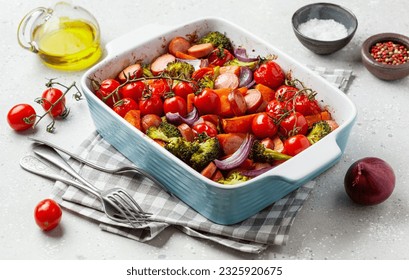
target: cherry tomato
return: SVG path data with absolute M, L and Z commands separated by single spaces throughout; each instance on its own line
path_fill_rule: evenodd
M 273 89 L 275 89 L 282 85 L 285 79 L 285 75 L 283 71 L 279 65 L 273 61 L 268 61 L 260 66 L 257 70 L 254 71 L 254 81 L 258 84 L 262 84 L 269 87 Z
M 119 82 L 113 79 L 106 79 L 100 84 L 99 88 L 95 93 L 98 98 L 105 102 L 108 106 L 112 108 L 113 104 L 118 101 L 120 100 L 120 96 L 115 94 L 112 94 L 109 98 L 108 96 L 120 85 Z
M 305 135 L 299 134 L 292 136 L 285 140 L 284 143 L 284 153 L 291 156 L 294 156 L 306 149 L 311 145 L 308 139 Z
M 50 110 L 49 114 L 53 117 L 55 117 L 63 115 L 66 109 L 65 106 L 65 97 L 62 91 L 58 89 L 54 88 L 48 88 L 48 89 L 44 91 L 42 95 L 41 104 L 45 111 L 46 111 Z
M 300 95 L 295 98 L 294 108 L 295 110 L 296 111 L 306 116 L 320 113 L 322 111 L 316 99 L 311 99 L 306 95 Z
M 308 124 L 306 119 L 303 115 L 298 112 L 294 112 L 292 113 L 291 113 L 280 122 L 279 128 L 281 133 L 285 136 L 290 136 L 298 134 L 302 134 L 305 135 L 308 131 Z
M 153 79 L 155 80 L 150 80 L 148 83 L 148 91 L 153 95 L 159 95 L 160 97 L 164 97 L 165 94 L 171 91 L 170 82 L 170 80 L 166 79 Z
M 165 100 L 163 104 L 165 114 L 169 112 L 174 113 L 178 113 L 183 117 L 185 117 L 187 114 L 187 105 L 186 100 L 179 96 L 174 96 L 166 99 Z
M 217 48 L 209 55 L 208 59 L 209 65 L 216 66 L 222 66 L 227 62 L 235 58 L 234 57 L 227 49 L 223 49 Z
M 187 99 L 187 95 L 192 93 L 196 92 L 198 88 L 196 82 L 190 82 L 180 81 L 173 87 L 173 91 L 175 94 L 176 95 L 181 97 L 185 99 L 185 100 Z
M 34 109 L 31 105 L 27 104 L 17 104 L 11 108 L 7 115 L 7 120 L 11 128 L 17 131 L 27 130 L 27 129 L 31 128 L 35 124 L 36 118 L 36 113 Z
M 287 101 L 295 96 L 295 94 L 300 90 L 294 87 L 285 85 L 281 85 L 276 91 L 275 96 L 276 99 L 280 101 Z
M 284 116 L 287 112 L 291 110 L 291 104 L 274 99 L 269 102 L 266 108 L 266 113 L 267 111 L 272 118 L 273 116 L 273 119 L 278 120 Z
M 119 89 L 119 92 L 122 98 L 131 98 L 137 102 L 140 100 L 145 90 L 145 83 L 141 81 L 136 81 L 138 82 L 132 82 L 125 85 Z
M 53 229 L 60 223 L 62 215 L 62 211 L 59 205 L 54 200 L 50 199 L 45 199 L 40 202 L 39 202 L 35 208 L 34 213 L 34 217 L 36 222 L 39 227 L 45 231 L 48 231 Z
M 259 139 L 267 138 L 268 137 L 272 138 L 277 132 L 278 128 L 274 122 L 273 118 L 266 113 L 259 113 L 253 118 L 252 125 L 252 131 L 255 136 Z
M 203 67 L 201 68 L 200 68 L 194 72 L 193 71 L 192 78 L 193 80 L 197 81 L 201 79 L 206 75 L 213 75 L 214 71 L 215 70 L 211 67 Z
M 196 134 L 206 133 L 209 137 L 213 137 L 217 136 L 218 132 L 216 126 L 212 123 L 207 121 L 203 121 L 205 122 L 202 122 L 195 124 L 192 128 Z
M 152 95 L 144 97 L 139 101 L 139 107 L 142 116 L 149 114 L 154 114 L 160 116 L 164 115 L 163 114 L 163 104 L 162 100 L 160 96 L 155 94 L 156 95 Z
M 218 112 L 220 105 L 221 104 L 219 95 L 214 91 L 211 89 L 206 88 L 199 94 L 194 97 L 194 104 L 201 115 L 210 114 L 215 114 Z
M 134 100 L 130 98 L 124 98 L 114 104 L 113 109 L 114 111 L 122 117 L 124 117 L 128 111 L 133 110 L 138 110 L 139 108 L 138 103 Z

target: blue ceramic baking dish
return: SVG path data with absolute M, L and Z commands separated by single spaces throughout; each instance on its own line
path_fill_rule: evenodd
M 154 25 L 136 30 L 107 44 L 107 55 L 102 61 L 87 71 L 81 79 L 81 87 L 89 105 L 89 109 L 97 130 L 102 137 L 136 165 L 151 173 L 177 197 L 211 221 L 221 224 L 233 224 L 244 220 L 288 194 L 334 165 L 341 157 L 346 146 L 348 138 L 356 116 L 356 109 L 352 102 L 339 90 L 301 64 L 266 42 L 260 39 L 236 25 L 218 18 L 205 18 L 174 27 L 167 27 Z M 340 127 L 317 143 L 293 158 L 264 174 L 244 183 L 232 186 L 221 185 L 204 177 L 160 146 L 141 132 L 130 125 L 94 95 L 90 83 L 90 79 L 103 80 L 114 76 L 127 66 L 140 60 L 148 62 L 166 51 L 166 45 L 173 37 L 196 33 L 200 36 L 208 32 L 217 30 L 224 33 L 231 38 L 234 45 L 241 46 L 256 51 L 252 54 L 264 56 L 274 54 L 278 56 L 277 61 L 285 71 L 292 71 L 293 77 L 299 79 L 307 86 L 318 92 L 318 99 L 323 100 Z M 145 30 L 150 30 L 148 35 Z

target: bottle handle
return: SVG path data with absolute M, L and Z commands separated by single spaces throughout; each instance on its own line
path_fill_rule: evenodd
M 23 48 L 33 52 L 36 53 L 38 52 L 38 48 L 36 42 L 32 41 L 31 35 L 33 24 L 39 17 L 45 13 L 48 13 L 49 9 L 42 7 L 38 7 L 40 8 L 36 8 L 31 11 L 26 15 L 24 17 L 21 21 L 18 27 L 17 36 L 18 42 Z

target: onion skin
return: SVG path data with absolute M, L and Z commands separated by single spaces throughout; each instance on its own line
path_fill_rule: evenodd
M 382 203 L 388 198 L 389 198 L 393 191 L 395 186 L 396 177 L 392 168 L 388 163 L 381 159 L 374 157 L 367 157 L 357 161 L 350 166 L 345 176 L 344 185 L 346 192 L 351 199 L 356 203 L 363 205 L 374 205 Z

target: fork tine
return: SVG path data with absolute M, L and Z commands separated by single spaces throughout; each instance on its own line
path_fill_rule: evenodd
M 145 212 L 135 200 L 135 199 L 126 192 L 122 190 L 118 190 L 117 193 L 120 194 L 121 194 L 127 198 L 125 200 L 124 197 L 121 196 L 122 199 L 127 202 L 128 205 L 132 208 L 136 207 L 139 211 L 135 210 L 137 212 L 138 212 L 143 215 L 152 215 L 152 213 L 149 213 Z
M 128 215 L 126 214 L 122 208 L 117 205 L 123 205 L 119 202 L 118 202 L 116 198 L 112 196 L 107 196 L 107 200 L 110 204 L 112 206 L 119 212 L 122 216 L 123 217 L 134 227 L 135 227 L 132 222 Z
M 140 222 L 142 219 L 142 222 L 144 218 L 136 208 L 134 205 L 132 205 L 118 193 L 115 193 L 111 194 L 112 197 L 116 197 L 116 199 L 119 205 L 125 213 L 126 212 L 130 217 L 134 218 L 132 220 L 132 222 Z

